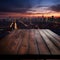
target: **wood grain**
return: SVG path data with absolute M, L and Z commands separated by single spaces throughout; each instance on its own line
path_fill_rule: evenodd
M 39 55 L 43 54 L 50 55 L 55 55 L 55 54 L 59 55 L 60 53 L 60 36 L 48 29 L 18 29 L 20 30 L 16 29 L 18 30 L 11 31 L 10 34 L 7 35 L 0 40 L 0 54 L 41 54 Z

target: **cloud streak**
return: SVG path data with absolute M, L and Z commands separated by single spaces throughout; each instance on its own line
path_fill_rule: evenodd
M 54 5 L 50 7 L 51 10 L 56 12 L 60 12 L 60 4 L 56 4 L 58 5 Z

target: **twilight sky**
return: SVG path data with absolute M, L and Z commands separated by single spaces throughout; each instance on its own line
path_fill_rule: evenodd
M 0 0 L 0 17 L 5 16 L 42 16 L 40 15 L 50 16 L 54 15 L 55 16 L 60 16 L 60 0 Z

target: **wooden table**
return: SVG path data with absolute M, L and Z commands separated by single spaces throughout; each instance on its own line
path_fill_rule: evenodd
M 59 55 L 60 53 L 60 36 L 59 36 L 55 33 L 48 29 L 18 29 L 20 30 L 15 30 L 11 32 L 10 33 L 10 34 L 5 37 L 1 40 L 0 41 L 0 54 L 41 54 L 54 55 L 52 54 Z

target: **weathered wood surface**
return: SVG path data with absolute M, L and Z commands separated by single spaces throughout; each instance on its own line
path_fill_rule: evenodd
M 50 30 L 46 29 L 21 29 L 19 30 L 15 30 L 13 31 L 8 35 L 2 39 L 0 41 L 0 54 L 46 54 L 53 55 L 54 54 L 59 55 L 60 53 L 60 36 Z

